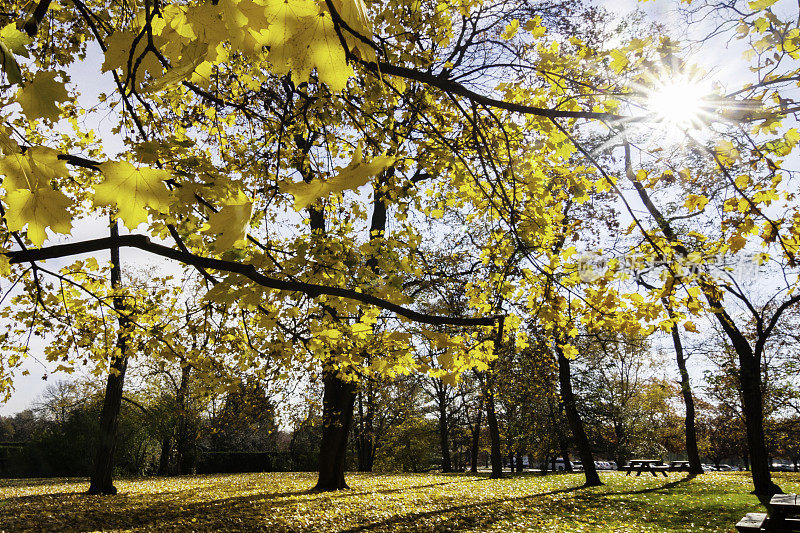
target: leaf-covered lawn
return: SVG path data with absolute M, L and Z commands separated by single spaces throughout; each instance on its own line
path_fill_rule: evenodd
M 86 480 L 68 479 L 36 480 L 0 480 L 0 531 L 107 531 L 111 530 L 160 531 L 501 531 L 734 531 L 733 524 L 746 513 L 763 509 L 752 494 L 747 473 L 712 473 L 688 481 L 683 474 L 671 474 L 669 478 L 635 477 L 614 472 L 601 474 L 606 486 L 592 489 L 578 488 L 583 478 L 578 475 L 522 476 L 501 480 L 490 480 L 484 475 L 348 474 L 351 490 L 328 494 L 308 493 L 315 476 L 307 473 L 271 473 L 132 479 L 117 481 L 119 495 L 98 497 L 82 494 L 88 487 Z M 785 491 L 800 492 L 800 474 L 775 474 Z

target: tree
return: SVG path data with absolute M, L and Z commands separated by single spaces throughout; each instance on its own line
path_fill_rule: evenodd
M 647 76 L 627 81 L 620 74 L 653 65 L 652 56 L 674 53 L 669 41 L 639 39 L 614 50 L 601 50 L 596 40 L 558 34 L 561 4 L 545 3 L 541 13 L 527 5 L 473 1 L 450 7 L 436 2 L 369 4 L 356 0 L 265 2 L 260 0 L 134 5 L 93 0 L 52 11 L 44 0 L 30 13 L 16 0 L 7 8 L 21 20 L 2 29 L 3 109 L 10 112 L 0 131 L 7 245 L 4 254 L 16 266 L 0 265 L 5 277 L 25 276 L 25 288 L 44 299 L 41 261 L 131 247 L 194 267 L 210 284 L 209 298 L 256 315 L 270 353 L 284 353 L 286 366 L 313 360 L 324 383 L 320 490 L 344 487 L 343 467 L 359 373 L 409 372 L 418 365 L 397 353 L 412 351 L 403 321 L 473 328 L 466 333 L 439 334 L 441 346 L 481 338 L 480 346 L 452 359 L 449 374 L 488 364 L 500 348 L 524 341 L 517 326 L 531 317 L 545 326 L 545 335 L 562 365 L 562 391 L 569 397 L 573 331 L 581 321 L 606 329 L 633 330 L 633 321 L 650 321 L 650 304 L 622 295 L 602 279 L 594 288 L 581 285 L 567 240 L 578 234 L 579 223 L 565 223 L 569 204 L 587 202 L 590 193 L 620 192 L 617 182 L 584 145 L 600 124 L 608 124 L 615 139 L 621 124 L 653 124 L 652 113 L 631 111 L 640 85 L 657 86 Z M 721 221 L 722 242 L 738 251 L 747 231 L 765 223 L 762 241 L 779 249 L 784 265 L 792 265 L 795 224 L 766 217 L 762 208 L 776 196 L 775 168 L 797 146 L 797 132 L 777 135 L 777 119 L 793 105 L 776 92 L 776 108 L 750 114 L 770 140 L 755 140 L 758 180 L 737 183 L 725 158 L 732 150 L 710 150 L 735 197 L 720 198 L 720 212 L 742 209 L 733 232 Z M 454 280 L 464 286 L 468 311 L 458 316 L 430 314 L 410 298 L 410 280 L 423 280 L 432 270 L 424 255 L 419 219 L 438 229 L 458 214 L 469 224 L 469 254 L 481 262 Z M 787 296 L 772 315 L 757 317 L 764 326 L 752 347 L 722 305 L 719 287 L 700 275 L 700 293 L 738 349 L 757 492 L 774 492 L 766 467 L 757 373 L 763 345 L 781 314 L 798 300 Z M 125 153 L 109 160 L 92 132 L 81 130 L 83 108 L 61 71 L 85 54 L 90 41 L 104 52 L 102 71 L 111 73 L 114 88 L 104 97 Z M 759 15 L 745 17 L 742 33 L 757 32 L 753 62 L 764 46 L 779 46 L 782 66 L 797 53 L 792 28 L 757 3 Z M 133 233 L 43 246 L 48 232 L 67 234 L 77 216 L 104 218 L 110 212 Z M 694 251 L 657 210 L 649 210 L 658 232 L 639 226 L 649 254 L 668 262 Z M 794 67 L 783 68 L 777 78 L 758 63 L 759 82 L 746 89 L 757 95 L 795 82 Z M 563 402 L 588 470 L 593 464 L 570 397 Z M 492 382 L 488 378 L 485 401 L 492 442 L 499 441 Z M 121 390 L 124 357 L 117 357 L 110 393 Z M 51 124 L 63 116 L 74 130 L 59 136 Z M 18 357 L 3 365 L 3 383 L 8 385 Z M 350 191 L 371 183 L 371 203 Z M 686 209 L 696 211 L 704 201 L 695 193 Z M 634 186 L 649 209 L 647 188 Z M 675 301 L 676 314 L 692 303 Z M 113 409 L 109 408 L 107 429 L 113 429 Z M 720 249 L 705 241 L 700 249 Z M 787 30 L 773 35 L 773 24 Z

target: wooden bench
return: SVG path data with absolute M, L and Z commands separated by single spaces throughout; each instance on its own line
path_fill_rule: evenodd
M 749 513 L 737 523 L 735 527 L 737 531 L 741 533 L 752 532 L 760 532 L 767 522 L 768 516 L 766 513 Z

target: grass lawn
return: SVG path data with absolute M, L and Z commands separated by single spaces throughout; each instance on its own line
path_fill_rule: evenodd
M 83 494 L 89 484 L 81 479 L 0 480 L 0 531 L 288 531 L 734 531 L 733 525 L 747 512 L 763 510 L 751 491 L 748 473 L 710 473 L 688 481 L 683 474 L 672 473 L 669 477 L 632 476 L 611 472 L 600 474 L 606 486 L 592 489 L 581 489 L 582 476 L 574 474 L 542 476 L 522 475 L 502 480 L 490 480 L 484 475 L 348 474 L 351 490 L 327 494 L 308 493 L 316 478 L 310 473 L 271 473 L 131 479 L 117 481 L 118 496 L 92 497 Z M 774 474 L 786 492 L 800 492 L 800 473 Z

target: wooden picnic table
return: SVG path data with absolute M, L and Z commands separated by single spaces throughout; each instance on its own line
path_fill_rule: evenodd
M 790 532 L 800 532 L 800 510 L 800 497 L 796 494 L 777 494 L 771 498 L 769 506 L 769 516 L 765 513 L 749 513 L 735 525 L 737 530 L 742 533 L 751 532 L 768 531 L 785 533 Z
M 790 520 L 791 518 L 800 516 L 800 497 L 796 494 L 776 494 L 771 498 L 769 506 L 770 510 L 770 521 L 777 527 L 781 528 L 788 525 L 797 525 L 800 529 L 800 523 L 792 524 L 798 521 L 796 519 Z
M 661 472 L 666 478 L 667 474 L 667 470 L 671 467 L 662 464 L 662 460 L 640 459 L 630 460 L 626 468 L 628 470 L 626 475 L 630 475 L 632 471 L 636 471 L 636 475 L 640 476 L 643 471 L 648 471 L 655 477 L 657 477 L 657 472 Z
M 669 467 L 669 471 L 690 471 L 690 465 L 688 461 L 671 461 Z

